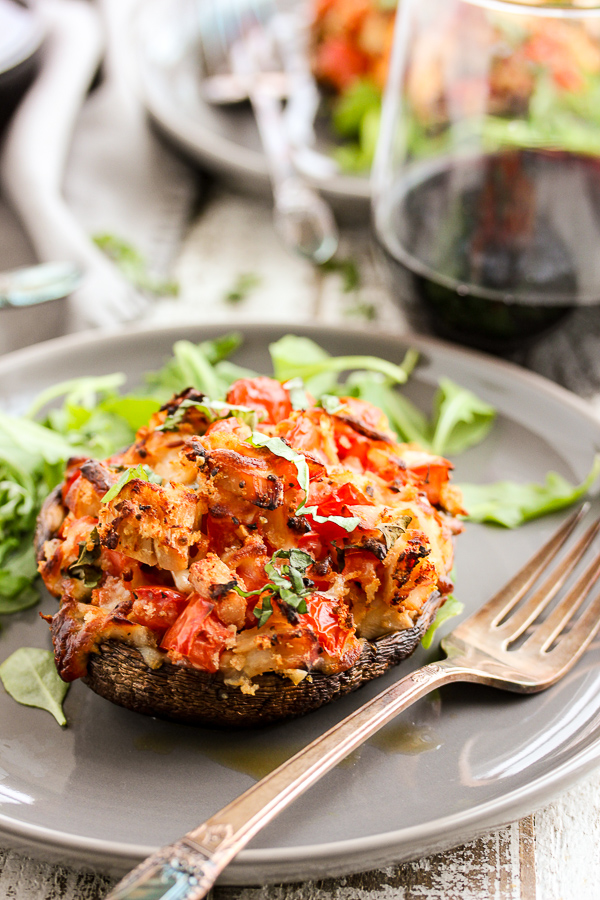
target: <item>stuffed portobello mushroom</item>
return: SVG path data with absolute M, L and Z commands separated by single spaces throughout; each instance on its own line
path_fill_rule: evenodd
M 65 681 L 81 678 L 99 694 L 120 705 L 147 714 L 198 724 L 255 725 L 306 713 L 378 676 L 412 652 L 452 588 L 453 536 L 463 528 L 455 516 L 462 512 L 460 492 L 449 483 L 450 462 L 412 445 L 398 443 L 381 410 L 362 400 L 344 398 L 319 406 L 309 396 L 301 409 L 294 409 L 288 388 L 271 378 L 259 377 L 235 382 L 223 403 L 216 403 L 191 388 L 173 398 L 138 433 L 132 446 L 107 460 L 71 459 L 63 483 L 47 500 L 41 512 L 35 540 L 40 573 L 49 591 L 61 600 L 59 609 L 50 621 L 58 672 Z

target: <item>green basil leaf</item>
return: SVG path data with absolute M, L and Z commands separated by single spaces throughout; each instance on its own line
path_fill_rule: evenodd
M 80 542 L 78 559 L 68 567 L 67 572 L 71 577 L 79 579 L 83 581 L 85 586 L 92 589 L 98 586 L 102 578 L 103 573 L 99 565 L 101 551 L 98 532 L 95 527 L 90 534 L 89 540 Z M 87 549 L 90 543 L 92 544 L 92 549 Z
M 273 555 L 272 559 L 283 558 L 288 559 L 291 567 L 303 573 L 314 563 L 314 559 L 306 552 L 295 548 L 287 550 L 282 550 L 276 551 Z
M 410 515 L 400 516 L 395 522 L 381 523 L 377 526 L 381 532 L 384 538 L 386 549 L 389 551 L 401 535 L 405 533 L 412 520 Z
M 284 383 L 283 387 L 288 391 L 293 410 L 303 410 L 309 407 L 309 401 L 303 379 L 298 377 L 290 380 Z
M 309 489 L 309 472 L 307 463 L 305 457 L 301 454 L 295 451 L 281 439 L 276 437 L 272 437 L 255 431 L 247 440 L 253 446 L 257 448 L 266 448 L 275 455 L 285 459 L 293 463 L 297 472 L 298 482 L 306 497 Z
M 263 595 L 261 604 L 256 606 L 253 611 L 258 620 L 257 627 L 260 628 L 267 622 L 273 612 L 272 605 L 271 595 Z
M 208 399 L 204 402 L 200 402 L 189 400 L 183 400 L 172 415 L 167 416 L 162 426 L 155 430 L 160 431 L 169 431 L 176 430 L 184 419 L 186 410 L 194 408 L 203 414 L 209 423 L 225 418 L 234 417 L 245 423 L 251 428 L 255 428 L 259 417 L 257 411 L 251 408 L 243 406 L 234 406 L 218 400 L 212 401 Z
M 0 665 L 0 678 L 6 690 L 13 699 L 24 705 L 44 709 L 51 713 L 60 725 L 67 725 L 62 706 L 70 685 L 62 681 L 56 670 L 53 652 L 35 648 L 19 648 Z
M 124 470 L 117 481 L 107 492 L 102 499 L 100 503 L 105 504 L 113 500 L 120 492 L 125 485 L 132 480 L 137 479 L 149 482 L 158 483 L 162 480 L 159 476 L 154 475 L 148 467 L 141 464 L 135 467 L 129 467 Z
M 343 516 L 322 516 L 318 514 L 317 507 L 306 507 L 302 505 L 298 508 L 297 513 L 303 515 L 310 515 L 315 522 L 322 524 L 326 522 L 331 522 L 342 528 L 349 533 L 355 530 L 360 524 L 360 518 L 352 516 L 345 517 Z
M 344 409 L 344 403 L 341 402 L 338 396 L 329 394 L 323 394 L 319 399 L 319 404 L 328 414 L 333 415 Z

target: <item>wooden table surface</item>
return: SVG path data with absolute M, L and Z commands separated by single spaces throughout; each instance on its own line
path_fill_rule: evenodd
M 269 205 L 213 187 L 182 245 L 173 273 L 180 283 L 180 297 L 157 302 L 147 314 L 147 322 L 164 323 L 253 321 L 341 323 L 361 329 L 377 328 L 399 333 L 406 327 L 402 315 L 382 285 L 366 228 L 344 230 L 339 257 L 356 261 L 362 282 L 359 291 L 344 292 L 341 274 L 316 272 L 309 264 L 288 254 L 274 238 Z M 600 770 L 595 770 L 561 797 L 526 818 L 465 845 L 418 861 L 339 879 L 311 883 L 240 888 L 215 887 L 213 900 L 476 900 L 595 900 L 600 894 Z M 586 310 L 516 360 L 589 398 L 593 405 L 600 392 L 600 316 Z M 114 880 L 105 874 L 74 870 L 0 848 L 0 898 L 23 900 L 102 900 Z M 251 275 L 253 284 L 246 298 L 235 304 L 225 298 L 243 275 Z

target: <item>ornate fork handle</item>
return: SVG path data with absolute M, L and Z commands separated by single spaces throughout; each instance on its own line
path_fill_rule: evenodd
M 441 685 L 457 680 L 470 681 L 485 680 L 476 669 L 456 659 L 446 659 L 438 663 L 427 665 L 392 685 L 296 754 L 201 825 L 173 844 L 156 852 L 125 877 L 108 896 L 107 900 L 201 900 L 208 892 L 222 871 L 237 854 L 262 828 L 335 765 L 408 706 Z

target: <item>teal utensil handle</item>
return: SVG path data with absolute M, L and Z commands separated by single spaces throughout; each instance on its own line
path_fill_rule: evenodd
M 162 848 L 139 865 L 115 887 L 105 900 L 200 900 L 206 896 L 218 876 L 235 852 L 219 854 L 218 862 L 212 858 L 211 852 L 197 845 L 186 837 L 170 845 Z

